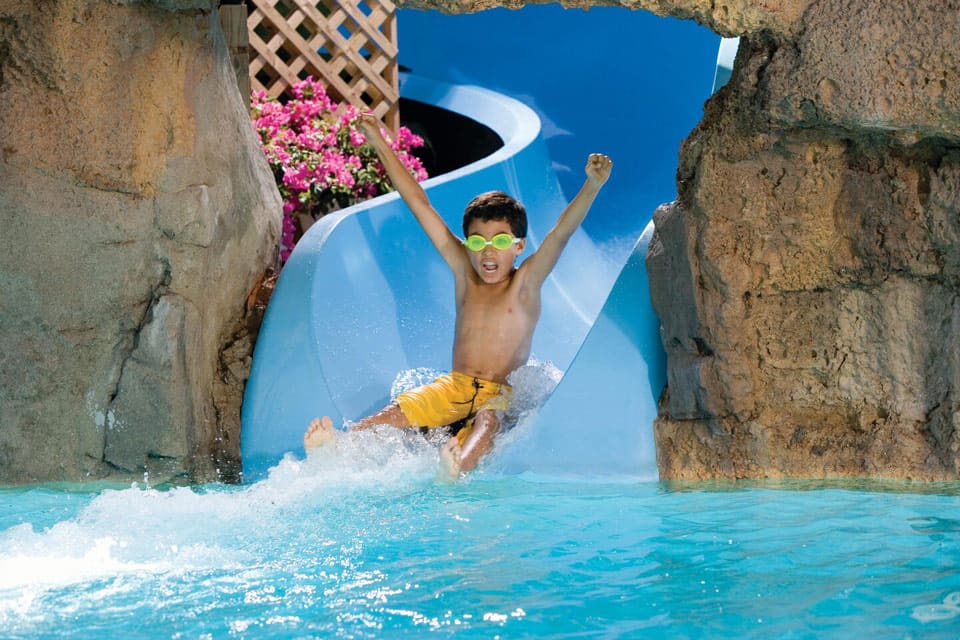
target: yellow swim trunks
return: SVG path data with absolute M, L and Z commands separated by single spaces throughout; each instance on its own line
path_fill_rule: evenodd
M 471 418 L 482 410 L 489 409 L 504 411 L 508 408 L 512 389 L 509 385 L 483 380 L 454 371 L 437 377 L 433 382 L 400 394 L 395 398 L 404 415 L 413 427 L 440 427 L 450 425 L 466 418 Z

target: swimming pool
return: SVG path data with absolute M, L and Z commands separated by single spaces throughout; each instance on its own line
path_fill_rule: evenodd
M 419 436 L 353 434 L 338 447 L 305 460 L 285 459 L 263 481 L 240 487 L 214 486 L 160 490 L 143 486 L 94 490 L 42 487 L 0 490 L 0 638 L 408 638 L 429 636 L 467 638 L 957 638 L 960 621 L 960 485 L 841 483 L 668 484 L 625 478 L 514 476 L 501 473 L 495 460 L 464 484 L 435 484 L 436 448 Z

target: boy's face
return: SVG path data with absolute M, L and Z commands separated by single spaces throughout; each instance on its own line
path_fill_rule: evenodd
M 475 252 L 465 248 L 472 266 L 480 278 L 487 284 L 496 284 L 509 278 L 512 273 L 515 259 L 522 252 L 525 245 L 525 239 L 521 239 L 519 243 L 513 244 L 508 249 L 499 250 L 488 244 L 482 251 Z M 477 234 L 488 240 L 501 233 L 513 235 L 509 223 L 505 220 L 484 220 L 477 219 L 470 221 L 467 236 Z

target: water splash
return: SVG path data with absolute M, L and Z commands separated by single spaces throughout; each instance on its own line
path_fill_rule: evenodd
M 508 383 L 513 387 L 513 392 L 510 410 L 506 413 L 508 418 L 518 422 L 529 415 L 540 407 L 554 390 L 562 377 L 563 372 L 550 362 L 531 358 L 528 363 L 512 372 L 508 377 Z
M 422 367 L 404 370 L 398 373 L 392 384 L 390 395 L 392 401 L 399 395 L 414 388 L 433 382 L 433 380 L 444 373 L 439 370 L 426 367 Z
M 0 532 L 0 618 L 22 609 L 47 591 L 75 584 L 128 577 L 142 578 L 239 569 L 256 561 L 258 540 L 273 537 L 278 522 L 289 522 L 292 514 L 307 513 L 318 508 L 338 508 L 342 501 L 373 493 L 418 491 L 433 481 L 437 464 L 437 446 L 416 433 L 386 428 L 342 435 L 334 445 L 318 449 L 303 460 L 287 455 L 261 482 L 241 487 L 214 486 L 161 490 L 137 486 L 122 490 L 108 489 L 95 496 L 76 516 L 39 530 L 30 524 L 19 524 Z
M 303 558 L 286 558 L 286 550 L 312 549 L 332 581 L 377 579 L 366 575 L 361 564 L 349 564 L 365 552 L 355 542 L 371 537 L 370 527 L 380 526 L 399 531 L 416 523 L 379 522 L 394 500 L 433 503 L 442 492 L 458 489 L 435 484 L 439 445 L 446 436 L 438 429 L 423 435 L 416 431 L 383 427 L 366 431 L 340 433 L 333 444 L 315 450 L 302 460 L 288 453 L 260 482 L 238 487 L 218 486 L 158 489 L 146 483 L 124 489 L 106 489 L 95 496 L 73 516 L 45 528 L 21 523 L 0 532 L 0 625 L 15 620 L 22 626 L 47 602 L 79 588 L 86 598 L 116 599 L 120 590 L 130 600 L 149 586 L 187 582 L 196 585 L 210 579 L 225 589 L 245 589 L 243 600 L 271 597 L 262 583 L 271 572 L 270 562 L 299 563 Z M 518 421 L 518 428 L 503 435 L 498 447 L 507 446 L 523 428 L 525 417 L 535 410 L 554 388 L 562 375 L 552 364 L 534 360 L 508 377 L 515 394 L 509 418 Z M 426 369 L 402 371 L 394 384 L 395 393 L 431 380 L 438 372 Z M 495 466 L 484 465 L 479 474 L 497 473 Z

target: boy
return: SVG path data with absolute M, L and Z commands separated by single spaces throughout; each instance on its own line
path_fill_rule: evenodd
M 424 190 L 400 162 L 379 130 L 379 123 L 371 114 L 363 114 L 357 124 L 369 143 L 373 145 L 392 183 L 454 275 L 456 312 L 452 372 L 422 387 L 400 394 L 395 402 L 352 426 L 353 431 L 386 424 L 400 428 L 443 427 L 472 417 L 473 423 L 445 442 L 440 451 L 440 476 L 451 480 L 476 467 L 482 457 L 492 450 L 494 438 L 500 427 L 500 415 L 509 405 L 510 388 L 505 382 L 509 373 L 527 362 L 540 309 L 541 286 L 557 262 L 567 242 L 582 221 L 597 194 L 610 175 L 612 164 L 607 155 L 590 154 L 586 167 L 586 181 L 536 251 L 516 269 L 514 262 L 524 249 L 527 223 L 525 211 L 518 201 L 499 191 L 479 195 L 466 206 L 463 223 L 465 241 L 457 237 L 433 208 Z M 326 416 L 311 423 L 304 436 L 305 450 L 321 446 L 336 436 L 332 421 Z

